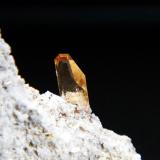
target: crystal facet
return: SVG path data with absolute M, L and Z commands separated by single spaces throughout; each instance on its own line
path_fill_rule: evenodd
M 86 110 L 89 106 L 89 101 L 87 89 L 86 78 L 84 74 L 69 54 L 59 54 L 55 59 L 55 63 L 57 79 L 59 88 L 60 95 L 66 100 L 70 103 L 85 107 Z

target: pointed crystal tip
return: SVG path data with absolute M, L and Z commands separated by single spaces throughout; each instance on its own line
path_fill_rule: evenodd
M 70 103 L 79 105 L 79 106 L 89 107 L 89 101 L 87 89 L 86 78 L 84 74 L 72 58 L 69 54 L 60 54 L 53 60 L 55 61 L 55 65 L 57 78 L 59 89 L 60 95 L 66 100 Z

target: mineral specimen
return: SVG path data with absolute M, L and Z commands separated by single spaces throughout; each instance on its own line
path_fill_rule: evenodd
M 119 135 L 107 129 L 103 128 L 101 122 L 95 114 L 87 112 L 83 110 L 77 112 L 77 105 L 70 104 L 60 97 L 48 91 L 40 95 L 39 91 L 31 87 L 18 75 L 18 71 L 13 58 L 10 54 L 10 48 L 0 36 L 0 160 L 141 160 L 140 155 L 136 153 L 134 146 L 133 146 L 129 137 L 123 135 Z

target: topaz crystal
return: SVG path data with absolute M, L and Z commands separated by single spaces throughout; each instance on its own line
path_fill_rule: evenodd
M 85 109 L 89 108 L 89 101 L 87 87 L 86 79 L 85 75 L 78 66 L 69 54 L 60 54 L 53 60 L 55 61 L 55 65 L 57 78 L 60 95 L 68 102 L 79 106 L 83 106 Z

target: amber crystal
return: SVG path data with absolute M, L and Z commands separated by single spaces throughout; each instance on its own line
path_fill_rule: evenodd
M 79 105 L 80 106 L 87 108 L 89 107 L 89 101 L 87 89 L 86 78 L 84 74 L 69 54 L 59 54 L 55 59 L 55 63 L 57 79 L 59 88 L 60 95 L 66 100 L 70 103 Z

